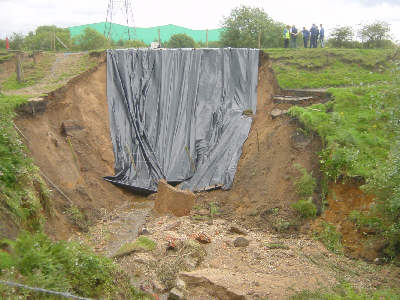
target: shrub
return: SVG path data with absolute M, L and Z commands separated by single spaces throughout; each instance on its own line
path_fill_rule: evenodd
M 312 201 L 310 197 L 308 200 L 300 200 L 292 204 L 292 206 L 302 218 L 306 219 L 315 217 L 317 213 L 317 209 L 313 202 Z
M 312 172 L 308 173 L 306 169 L 300 165 L 296 165 L 296 167 L 302 174 L 295 182 L 297 193 L 300 197 L 304 197 L 306 198 L 311 197 L 316 187 L 316 181 L 312 175 Z

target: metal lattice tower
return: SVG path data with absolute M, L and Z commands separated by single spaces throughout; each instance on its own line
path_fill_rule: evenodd
M 108 0 L 108 4 L 107 13 L 104 31 L 104 35 L 107 39 L 111 38 L 113 23 L 127 26 L 125 34 L 128 36 L 128 40 L 132 40 L 135 34 L 134 25 L 133 12 L 132 5 L 132 1 L 128 0 Z

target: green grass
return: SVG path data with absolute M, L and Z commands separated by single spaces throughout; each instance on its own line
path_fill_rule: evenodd
M 13 126 L 14 108 L 28 100 L 26 96 L 10 96 L 0 95 L 0 214 L 12 219 L 15 223 L 26 229 L 33 230 L 39 230 L 43 221 L 41 215 L 41 211 L 45 209 L 41 202 L 41 199 L 48 199 L 47 189 L 41 178 L 37 175 L 37 171 L 31 160 L 26 154 L 26 150 L 20 138 L 17 134 Z M 39 190 L 34 187 L 36 181 Z
M 300 216 L 304 219 L 312 218 L 316 216 L 317 212 L 317 208 L 316 207 L 313 203 L 311 198 L 307 199 L 308 200 L 301 199 L 296 202 L 292 204 L 292 208 L 294 208 Z
M 127 243 L 121 246 L 114 255 L 114 257 L 119 257 L 131 254 L 132 252 L 139 251 L 151 251 L 155 249 L 156 247 L 156 242 L 144 236 L 139 236 L 135 241 Z
M 350 217 L 358 227 L 378 232 L 388 241 L 388 247 L 383 251 L 391 259 L 400 256 L 400 187 L 400 168 L 396 162 L 400 162 L 400 145 L 396 146 L 400 136 L 400 66 L 399 50 L 348 50 L 328 49 L 268 50 L 280 85 L 285 88 L 328 87 L 334 99 L 326 104 L 317 104 L 310 107 L 292 107 L 289 113 L 300 121 L 308 132 L 317 132 L 323 142 L 323 149 L 320 153 L 320 167 L 324 177 L 323 182 L 356 178 L 365 180 L 368 184 L 363 187 L 367 192 L 376 196 L 376 205 L 368 212 L 361 214 L 354 212 Z M 329 232 L 330 227 L 326 225 L 325 230 Z
M 343 247 L 341 242 L 342 238 L 342 235 L 336 230 L 335 226 L 331 224 L 324 221 L 323 220 L 321 230 L 315 232 L 315 237 L 319 240 L 331 251 L 337 254 L 342 254 L 343 252 Z
M 15 241 L 6 240 L 2 242 L 8 246 L 8 252 L 0 252 L 0 279 L 13 281 L 35 287 L 39 287 L 56 291 L 68 292 L 79 296 L 107 299 L 150 299 L 139 293 L 130 285 L 128 277 L 118 269 L 111 259 L 104 257 L 98 256 L 80 244 L 62 241 L 58 242 L 53 242 L 43 234 L 34 234 L 22 232 Z M 37 294 L 28 290 L 10 288 L 0 284 L 0 294 L 2 298 L 18 297 L 18 299 L 40 299 L 47 298 L 42 294 Z
M 391 146 L 397 135 L 390 122 L 400 104 L 400 87 L 394 83 L 387 84 L 378 84 L 355 88 L 329 89 L 335 100 L 331 103 L 314 105 L 309 108 L 294 107 L 290 110 L 290 114 L 296 117 L 310 130 L 317 132 L 324 141 L 324 149 L 320 156 L 322 169 L 330 179 L 335 180 L 341 175 L 352 177 L 360 176 L 369 177 L 377 166 L 386 160 Z
M 23 62 L 24 81 L 20 83 L 17 80 L 17 76 L 15 72 L 10 75 L 2 84 L 3 91 L 7 91 L 16 90 L 30 86 L 34 85 L 44 78 L 49 71 L 50 73 L 51 65 L 55 58 L 52 54 L 44 54 L 36 65 L 32 62 Z
M 312 172 L 310 173 L 302 166 L 298 164 L 294 166 L 297 168 L 297 169 L 301 174 L 302 175 L 295 180 L 295 185 L 297 194 L 301 197 L 308 198 L 312 196 L 316 187 L 316 181 L 314 177 L 312 176 Z
M 9 60 L 15 56 L 14 54 L 1 53 L 0 58 L 0 63 L 2 63 Z
M 397 53 L 393 50 L 380 50 L 348 49 L 344 50 L 338 49 L 265 49 L 264 51 L 269 54 L 273 62 L 272 66 L 279 83 L 282 88 L 316 88 L 364 85 L 369 83 L 391 81 L 391 76 L 390 69 L 392 65 L 391 60 Z

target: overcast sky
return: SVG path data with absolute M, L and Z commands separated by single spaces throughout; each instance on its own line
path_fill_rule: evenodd
M 302 0 L 296 1 L 282 0 L 278 1 L 270 0 L 148 0 L 141 1 L 132 1 L 134 22 L 136 27 L 148 27 L 160 25 L 173 24 L 195 29 L 211 29 L 220 27 L 223 16 L 228 16 L 232 8 L 242 5 L 246 5 L 254 7 L 261 7 L 275 20 L 291 25 L 296 24 L 300 29 L 305 25 L 308 29 L 312 23 L 324 24 L 327 31 L 337 25 L 356 25 L 378 20 L 387 21 L 392 27 L 392 35 L 396 40 L 400 40 L 400 0 Z M 13 32 L 26 33 L 41 25 L 54 24 L 58 26 L 65 27 L 105 21 L 107 9 L 108 0 L 0 0 L 0 38 L 4 38 Z

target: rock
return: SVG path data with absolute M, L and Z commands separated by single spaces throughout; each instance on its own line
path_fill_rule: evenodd
M 276 108 L 272 110 L 270 114 L 271 114 L 272 119 L 274 119 L 287 113 L 287 110 L 281 110 Z
M 177 228 L 181 225 L 181 221 L 175 221 L 177 222 L 173 222 L 173 223 L 166 226 L 165 231 L 173 231 L 177 229 L 179 229 Z
M 139 229 L 138 235 L 149 235 L 151 234 L 146 227 L 143 227 L 140 231 Z
M 303 132 L 300 132 L 296 131 L 291 137 L 291 143 L 293 147 L 294 148 L 299 151 L 304 151 L 306 147 L 310 144 L 311 140 L 310 138 L 306 136 Z
M 246 291 L 242 289 L 245 284 L 237 284 L 242 278 L 234 274 L 229 270 L 209 268 L 204 269 L 188 272 L 182 272 L 178 275 L 186 284 L 188 291 L 192 290 L 196 291 L 201 290 L 210 295 L 209 299 L 221 299 L 242 300 L 246 299 Z M 188 298 L 191 299 L 198 299 L 196 298 L 191 298 L 189 293 Z M 201 299 L 207 299 L 206 297 Z
M 194 235 L 194 239 L 203 244 L 211 243 L 211 239 L 208 235 L 203 232 L 199 233 L 198 233 Z
M 190 215 L 189 214 L 195 203 L 195 194 L 190 191 L 184 190 L 180 190 L 170 185 L 164 180 L 159 180 L 157 197 L 155 201 L 154 210 L 161 214 L 166 214 L 170 213 L 178 217 Z
M 247 235 L 247 234 L 246 230 L 238 226 L 234 225 L 231 226 L 229 231 L 233 233 L 235 233 L 241 235 Z
M 239 237 L 234 240 L 233 245 L 236 247 L 247 247 L 249 245 L 249 241 L 245 238 L 243 237 Z
M 82 129 L 84 128 L 77 122 L 79 121 L 71 120 L 64 120 L 61 125 L 61 130 L 63 134 L 70 136 L 72 136 L 73 131 L 83 130 Z
M 179 289 L 184 290 L 186 286 L 185 282 L 181 279 L 178 278 L 176 282 L 176 287 Z
M 173 250 L 177 249 L 178 245 L 178 240 L 175 238 L 170 236 L 168 237 L 167 238 L 167 250 Z
M 168 296 L 168 300 L 180 300 L 185 299 L 184 297 L 184 293 L 177 288 L 173 288 L 170 292 Z
M 209 215 L 210 211 L 209 213 L 209 210 L 205 209 L 200 209 L 197 213 L 198 215 L 205 216 Z
M 156 280 L 155 280 L 152 282 L 153 290 L 154 291 L 158 293 L 161 293 L 165 291 L 165 287 L 160 282 Z

